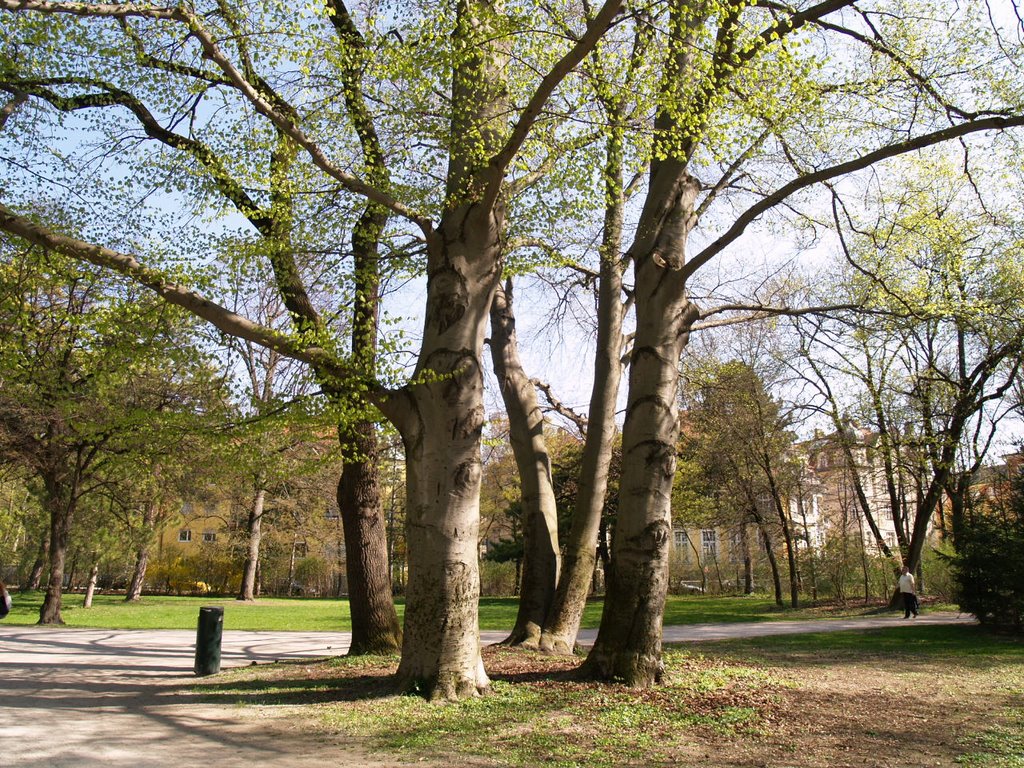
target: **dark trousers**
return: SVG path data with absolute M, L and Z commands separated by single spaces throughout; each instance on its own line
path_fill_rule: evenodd
M 912 615 L 917 616 L 918 612 L 918 601 L 914 593 L 904 592 L 902 594 L 904 603 L 905 613 L 904 618 L 908 618 Z

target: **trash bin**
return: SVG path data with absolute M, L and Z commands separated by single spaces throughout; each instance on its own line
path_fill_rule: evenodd
M 221 659 L 221 648 L 224 608 L 219 606 L 200 607 L 197 632 L 194 673 L 199 676 L 211 675 L 219 672 Z

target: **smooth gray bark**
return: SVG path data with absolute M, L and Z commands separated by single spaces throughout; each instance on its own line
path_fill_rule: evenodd
M 511 444 L 520 479 L 524 551 L 520 599 L 516 622 L 504 644 L 535 648 L 540 646 L 542 628 L 554 597 L 559 567 L 557 512 L 551 474 L 551 465 L 544 437 L 544 419 L 538 404 L 535 387 L 523 369 L 519 356 L 515 326 L 512 279 L 508 279 L 503 287 L 496 290 L 491 309 L 491 356 L 509 421 Z
M 406 451 L 407 533 L 409 574 L 401 661 L 398 672 L 400 689 L 420 691 L 432 699 L 456 699 L 478 694 L 489 687 L 480 652 L 477 603 L 479 598 L 478 544 L 481 467 L 480 442 L 485 416 L 483 399 L 482 348 L 492 299 L 499 277 L 503 210 L 496 214 L 474 205 L 465 205 L 449 213 L 429 242 L 427 308 L 420 356 L 413 381 L 382 406 L 400 431 Z
M 615 412 L 623 370 L 622 357 L 623 342 L 622 323 L 625 310 L 622 299 L 623 263 L 620 254 L 624 213 L 622 135 L 622 125 L 616 125 L 609 139 L 606 151 L 606 206 L 602 240 L 597 312 L 597 337 L 595 350 L 594 373 L 577 495 L 554 600 L 543 628 L 540 647 L 544 651 L 563 654 L 572 654 L 594 575 L 602 514 L 604 509 L 616 430 Z
M 698 186 L 679 161 L 668 160 L 653 165 L 650 189 L 631 253 L 634 261 L 637 325 L 630 362 L 628 403 L 623 431 L 623 453 L 617 522 L 612 543 L 612 564 L 599 634 L 584 666 L 584 673 L 603 679 L 622 679 L 627 685 L 646 686 L 660 680 L 663 669 L 661 658 L 661 622 L 668 582 L 668 551 L 671 534 L 671 501 L 678 430 L 678 362 L 698 312 L 686 296 L 685 283 L 679 271 L 693 217 Z

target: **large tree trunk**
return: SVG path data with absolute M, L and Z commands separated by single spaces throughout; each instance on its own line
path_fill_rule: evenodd
M 518 353 L 513 306 L 512 282 L 509 278 L 504 288 L 496 290 L 491 310 L 491 351 L 493 364 L 509 419 L 510 439 L 520 479 L 523 519 L 524 552 L 522 586 L 516 623 L 504 644 L 534 648 L 539 647 L 543 625 L 553 600 L 558 577 L 559 557 L 556 504 L 551 476 L 551 467 L 543 433 L 544 419 L 538 405 L 534 386 L 523 370 Z
M 385 523 L 382 513 L 377 467 L 379 454 L 376 428 L 371 422 L 363 421 L 350 428 L 338 427 L 345 461 L 338 487 L 338 504 L 341 512 L 345 541 L 346 563 L 352 631 L 349 655 L 397 653 L 400 649 L 402 633 L 392 595 Z
M 409 574 L 402 653 L 398 676 L 401 688 L 420 691 L 432 699 L 454 699 L 474 695 L 490 687 L 481 659 L 478 620 L 479 576 L 479 495 L 481 475 L 480 439 L 485 418 L 483 398 L 482 349 L 490 306 L 500 273 L 500 255 L 503 212 L 488 211 L 485 206 L 466 205 L 449 212 L 429 241 L 427 308 L 420 357 L 411 383 L 381 404 L 402 435 L 407 461 L 407 534 Z
M 687 298 L 681 270 L 687 236 L 692 226 L 698 183 L 687 174 L 683 162 L 671 159 L 653 164 L 651 186 L 631 253 L 635 264 L 636 333 L 630 361 L 629 392 L 623 435 L 623 452 L 618 515 L 612 542 L 612 564 L 598 637 L 584 665 L 584 673 L 603 679 L 620 679 L 628 685 L 645 687 L 660 679 L 663 669 L 661 658 L 661 626 L 668 581 L 669 544 L 671 537 L 671 502 L 679 424 L 677 411 L 679 370 L 678 363 L 691 326 L 699 313 Z
M 686 241 L 697 219 L 695 204 L 700 185 L 686 170 L 693 147 L 691 126 L 681 127 L 679 106 L 687 96 L 681 91 L 692 66 L 692 11 L 681 2 L 671 7 L 670 27 L 677 42 L 664 67 L 661 104 L 654 125 L 655 142 L 645 203 L 629 255 L 634 266 L 636 329 L 630 360 L 629 389 L 623 433 L 623 449 L 618 512 L 612 543 L 612 558 L 600 630 L 581 672 L 602 679 L 620 679 L 628 685 L 646 687 L 661 678 L 661 628 L 668 583 L 671 530 L 671 501 L 679 425 L 677 410 L 680 355 L 699 311 L 687 298 L 685 271 Z
M 150 555 L 150 550 L 155 534 L 155 527 L 159 506 L 154 498 L 147 503 L 143 518 L 143 528 L 139 545 L 136 551 L 136 558 L 131 581 L 126 592 L 125 601 L 130 602 L 138 601 L 141 597 Z
M 622 375 L 623 319 L 621 243 L 624 205 L 622 183 L 622 131 L 616 131 L 608 142 L 606 165 L 606 208 L 602 242 L 597 314 L 597 334 L 592 391 L 576 501 L 554 600 L 543 629 L 541 650 L 569 655 L 573 652 L 595 569 L 600 523 L 605 504 L 616 429 L 615 412 Z
M 247 549 L 239 593 L 237 599 L 243 601 L 255 601 L 256 576 L 258 567 L 262 534 L 262 520 L 264 512 L 266 489 L 258 488 L 255 493 L 250 509 L 247 522 Z
M 482 2 L 457 3 L 453 44 L 457 59 L 452 74 L 451 138 L 444 211 L 437 230 L 423 229 L 427 242 L 427 298 L 420 354 L 411 382 L 381 404 L 402 435 L 407 459 L 407 510 L 408 582 L 402 654 L 397 675 L 400 687 L 422 691 L 429 699 L 453 699 L 476 695 L 490 687 L 481 658 L 478 619 L 479 579 L 479 498 L 481 475 L 480 441 L 484 420 L 482 354 L 491 303 L 500 278 L 505 208 L 498 195 L 506 160 L 486 161 L 507 139 L 509 107 L 506 81 L 507 39 L 492 27 L 493 8 Z

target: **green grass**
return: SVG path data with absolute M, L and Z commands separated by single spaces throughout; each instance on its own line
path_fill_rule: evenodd
M 977 625 L 901 625 L 874 630 L 799 634 L 725 641 L 707 644 L 719 658 L 730 660 L 768 659 L 784 665 L 810 667 L 877 660 L 886 661 L 899 659 L 910 667 L 934 663 L 939 660 L 966 668 L 986 668 L 995 663 L 1024 664 L 1024 642 L 1017 638 L 993 634 Z
M 535 680 L 517 680 L 515 674 L 494 676 L 490 695 L 442 705 L 432 704 L 416 696 L 388 696 L 394 660 L 375 658 L 364 660 L 342 659 L 294 667 L 280 665 L 233 670 L 197 684 L 204 701 L 229 705 L 288 706 L 316 704 L 301 714 L 306 727 L 316 727 L 362 741 L 369 746 L 410 760 L 426 754 L 443 763 L 448 755 L 456 765 L 465 754 L 486 758 L 504 766 L 607 767 L 629 764 L 671 764 L 673 752 L 695 727 L 727 737 L 759 731 L 763 725 L 761 713 L 748 696 L 785 688 L 789 684 L 768 672 L 741 666 L 722 665 L 686 651 L 672 650 L 666 653 L 666 684 L 649 691 L 560 680 L 558 673 Z M 542 665 L 551 661 L 549 656 L 497 649 L 494 655 L 519 664 L 524 656 Z
M 996 725 L 979 736 L 971 752 L 959 757 L 957 762 L 967 768 L 1024 768 L 1024 709 L 1015 709 L 1007 713 L 1008 725 Z
M 126 603 L 122 595 L 95 595 L 92 608 L 82 608 L 82 594 L 64 595 L 61 614 L 68 627 L 116 629 L 195 629 L 200 606 L 223 606 L 225 610 L 225 628 L 229 630 L 261 630 L 274 631 L 303 630 L 346 631 L 351 628 L 347 601 L 335 599 L 264 598 L 250 604 L 227 598 L 185 597 L 160 596 L 144 597 L 137 603 Z M 14 606 L 4 623 L 25 625 L 37 623 L 43 598 L 43 592 L 12 595 Z
M 123 629 L 194 629 L 200 606 L 217 605 L 225 607 L 225 628 L 230 630 L 323 631 L 349 631 L 350 625 L 348 601 L 344 599 L 313 598 L 262 598 L 253 603 L 243 603 L 230 598 L 149 596 L 136 603 L 125 603 L 121 595 L 96 595 L 91 609 L 82 608 L 83 595 L 70 593 L 63 598 L 62 615 L 68 627 Z M 823 612 L 814 608 L 795 610 L 777 608 L 771 599 L 763 596 L 726 597 L 710 596 L 669 596 L 666 605 L 664 624 L 669 625 L 784 620 L 845 615 L 859 615 L 870 611 L 854 603 L 847 610 Z M 484 630 L 508 630 L 514 625 L 518 606 L 516 598 L 489 598 L 480 600 L 480 627 Z M 28 625 L 37 623 L 43 592 L 31 592 L 26 594 L 13 594 L 14 608 L 4 622 L 10 624 Z M 583 619 L 584 628 L 596 628 L 599 624 L 603 603 L 599 599 L 588 602 Z M 399 599 L 397 606 L 400 617 L 404 610 L 404 603 Z

